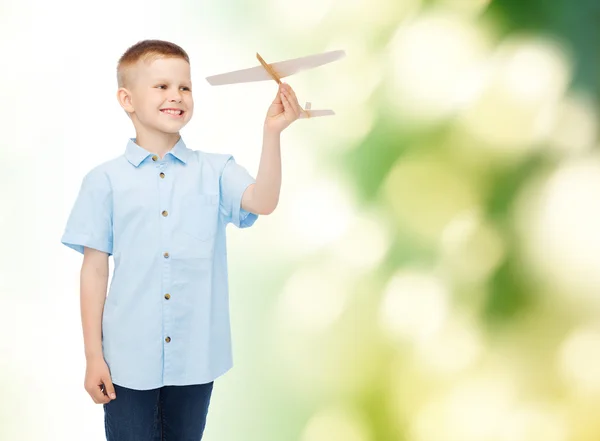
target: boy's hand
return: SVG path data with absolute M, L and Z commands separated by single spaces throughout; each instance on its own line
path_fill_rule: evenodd
M 265 129 L 266 129 L 275 133 L 280 133 L 300 116 L 302 112 L 302 108 L 299 104 L 295 94 L 291 87 L 286 83 L 281 83 L 278 90 L 277 95 L 268 110 L 265 122 Z
M 115 390 L 110 376 L 109 369 L 103 357 L 99 357 L 99 358 L 88 360 L 86 369 L 85 382 L 85 388 L 96 404 L 105 404 L 116 398 Z

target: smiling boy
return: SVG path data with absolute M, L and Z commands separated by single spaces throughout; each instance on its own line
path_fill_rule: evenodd
M 84 255 L 80 275 L 80 302 L 86 361 L 85 388 L 95 402 L 104 406 L 105 433 L 108 441 L 200 440 L 203 434 L 214 380 L 232 368 L 226 249 L 226 225 L 231 223 L 240 228 L 252 227 L 258 216 L 271 214 L 278 204 L 281 180 L 280 133 L 300 116 L 301 109 L 293 90 L 286 84 L 281 85 L 267 112 L 263 127 L 263 146 L 256 180 L 230 156 L 187 148 L 179 132 L 192 119 L 194 108 L 189 57 L 181 47 L 162 40 L 145 40 L 129 48 L 120 59 L 117 67 L 118 101 L 133 123 L 136 136 L 128 140 L 122 155 L 97 166 L 86 173 L 60 242 Z M 107 296 L 109 270 L 108 259 L 111 254 L 115 262 L 112 282 Z

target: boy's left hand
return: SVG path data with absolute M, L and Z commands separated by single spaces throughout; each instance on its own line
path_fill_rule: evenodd
M 268 110 L 265 122 L 265 129 L 279 134 L 293 122 L 300 117 L 303 110 L 299 104 L 295 94 L 291 87 L 286 83 L 281 83 L 278 90 L 277 95 Z

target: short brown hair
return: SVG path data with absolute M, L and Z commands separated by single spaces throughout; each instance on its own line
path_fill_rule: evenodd
M 139 61 L 153 61 L 159 58 L 183 58 L 188 64 L 190 63 L 188 54 L 179 46 L 171 42 L 160 40 L 143 40 L 130 47 L 126 51 L 120 58 L 117 65 L 117 79 L 118 87 L 127 87 L 127 70 Z

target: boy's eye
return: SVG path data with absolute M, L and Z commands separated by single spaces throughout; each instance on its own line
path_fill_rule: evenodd
M 188 87 L 184 87 L 186 86 L 183 87 L 181 88 L 187 91 L 191 91 L 192 90 Z M 166 88 L 168 86 L 164 85 L 158 85 L 157 88 L 164 88 L 162 87 Z

